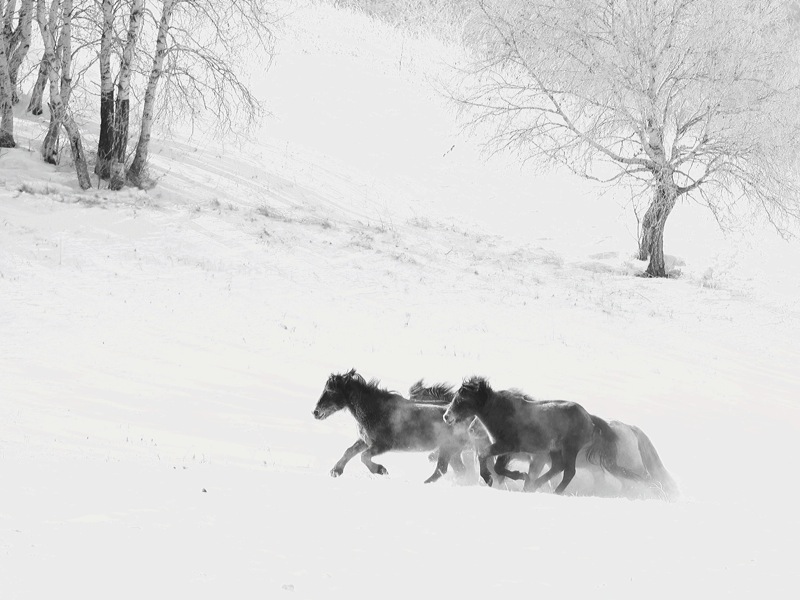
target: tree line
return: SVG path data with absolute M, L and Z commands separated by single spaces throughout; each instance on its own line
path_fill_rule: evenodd
M 561 165 L 583 177 L 629 187 L 639 226 L 638 258 L 649 261 L 645 275 L 665 277 L 664 233 L 667 220 L 678 202 L 688 199 L 706 206 L 723 227 L 740 204 L 751 204 L 784 235 L 800 220 L 800 18 L 800 0 L 399 0 L 330 0 L 362 9 L 410 28 L 433 20 L 438 28 L 459 29 L 466 56 L 448 90 L 467 121 L 488 134 L 490 148 L 515 152 L 525 161 Z M 0 146 L 14 146 L 13 104 L 19 101 L 20 70 L 37 31 L 43 50 L 27 110 L 40 115 L 46 92 L 51 122 L 41 150 L 45 161 L 55 162 L 61 129 L 67 135 L 81 188 L 91 184 L 80 132 L 70 106 L 91 68 L 99 80 L 100 132 L 94 173 L 116 190 L 126 183 L 148 186 L 146 169 L 152 125 L 158 112 L 192 117 L 209 107 L 222 127 L 257 118 L 262 108 L 242 78 L 242 40 L 253 40 L 266 57 L 271 56 L 272 26 L 267 0 L 0 0 Z M 129 122 L 135 113 L 139 128 L 133 151 L 129 150 Z
M 93 186 L 83 139 L 74 111 L 75 95 L 98 109 L 100 126 L 94 174 L 114 190 L 130 184 L 145 188 L 151 184 L 147 171 L 152 127 L 158 114 L 191 120 L 210 109 L 219 128 L 234 128 L 254 121 L 263 109 L 251 92 L 244 77 L 242 40 L 249 40 L 248 48 L 263 52 L 267 65 L 272 53 L 273 14 L 266 0 L 149 0 L 0 0 L 0 147 L 15 147 L 13 107 L 21 101 L 20 84 L 26 59 L 35 40 L 41 49 L 40 59 L 27 61 L 39 67 L 31 88 L 27 112 L 42 115 L 45 102 L 49 108 L 50 123 L 40 149 L 43 160 L 56 164 L 61 132 L 67 137 L 80 188 L 87 189 Z M 132 115 L 137 119 L 138 132 L 132 136 L 130 131 Z

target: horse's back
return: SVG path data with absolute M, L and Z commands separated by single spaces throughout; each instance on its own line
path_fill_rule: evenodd
M 519 450 L 532 452 L 557 450 L 563 448 L 565 444 L 572 447 L 578 448 L 591 439 L 594 430 L 590 415 L 579 403 L 565 400 L 536 400 L 515 390 L 508 390 L 498 394 L 492 408 L 504 423 L 505 435 L 506 439 L 517 439 L 519 443 Z
M 530 409 L 533 417 L 546 426 L 554 433 L 565 435 L 584 441 L 592 436 L 594 429 L 590 415 L 583 406 L 576 402 L 564 400 L 542 400 L 534 402 Z

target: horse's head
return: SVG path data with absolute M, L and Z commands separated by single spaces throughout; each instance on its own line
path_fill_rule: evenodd
M 478 416 L 486 402 L 490 389 L 485 379 L 481 377 L 473 377 L 464 381 L 443 416 L 446 423 L 451 424 Z
M 345 407 L 347 403 L 347 399 L 351 392 L 353 382 L 358 380 L 363 381 L 362 377 L 356 373 L 355 369 L 351 369 L 350 371 L 344 374 L 331 374 L 326 382 L 326 384 L 313 412 L 314 417 L 319 420 L 325 419 Z

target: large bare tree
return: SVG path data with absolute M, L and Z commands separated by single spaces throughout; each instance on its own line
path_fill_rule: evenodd
M 639 259 L 649 259 L 646 275 L 666 277 L 663 249 L 664 226 L 679 197 L 690 196 L 707 205 L 721 222 L 732 202 L 743 197 L 759 206 L 779 229 L 787 218 L 800 218 L 797 139 L 800 135 L 800 43 L 792 22 L 792 4 L 781 0 L 478 0 L 479 10 L 466 38 L 476 57 L 464 70 L 455 96 L 475 124 L 491 123 L 494 147 L 520 152 L 524 158 L 561 163 L 580 175 L 608 182 L 626 182 L 650 197 L 640 225 Z

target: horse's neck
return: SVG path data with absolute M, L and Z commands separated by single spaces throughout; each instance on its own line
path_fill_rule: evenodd
M 491 394 L 476 415 L 490 434 L 495 438 L 495 431 L 501 426 L 503 422 L 501 413 L 506 409 L 500 404 L 504 401 L 499 397 Z
M 365 425 L 369 423 L 382 412 L 382 402 L 367 390 L 357 390 L 350 394 L 348 401 L 348 407 L 351 413 L 360 424 Z

